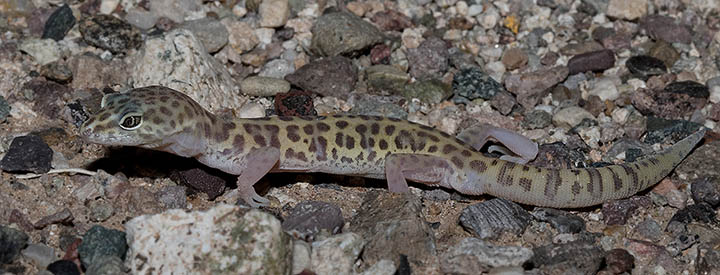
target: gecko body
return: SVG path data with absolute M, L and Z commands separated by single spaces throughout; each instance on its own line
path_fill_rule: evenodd
M 611 200 L 628 197 L 655 184 L 667 175 L 694 147 L 704 135 L 704 129 L 692 134 L 675 145 L 661 152 L 634 162 L 597 168 L 559 169 L 539 168 L 484 156 L 467 143 L 433 128 L 397 119 L 378 117 L 341 115 L 322 117 L 271 117 L 225 121 L 207 111 L 188 96 L 168 88 L 155 86 L 134 89 L 124 94 L 109 94 L 104 97 L 100 112 L 84 123 L 81 134 L 91 142 L 107 145 L 137 146 L 196 158 L 203 164 L 238 176 L 238 196 L 254 207 L 269 202 L 254 192 L 253 185 L 267 173 L 291 171 L 354 175 L 387 180 L 390 191 L 403 192 L 408 190 L 407 180 L 433 186 L 440 186 L 473 195 L 488 194 L 526 204 L 549 207 L 570 208 L 596 205 Z

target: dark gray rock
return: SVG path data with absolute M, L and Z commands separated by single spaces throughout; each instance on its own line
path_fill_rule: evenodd
M 697 203 L 706 203 L 713 207 L 717 207 L 720 203 L 720 178 L 716 177 L 702 177 L 694 180 L 691 185 L 691 192 L 693 200 Z
M 128 248 L 125 233 L 121 231 L 111 229 L 107 229 L 99 225 L 95 225 L 84 234 L 82 243 L 78 248 L 78 253 L 80 260 L 84 266 L 88 268 L 96 264 L 103 262 L 109 256 L 116 257 L 122 261 L 126 254 Z
M 687 207 L 676 212 L 670 220 L 665 230 L 674 236 L 678 236 L 683 234 L 687 234 L 687 225 L 692 222 L 717 224 L 718 222 L 714 209 L 709 205 L 705 203 L 700 203 L 698 204 L 688 205 Z
M 81 275 L 80 271 L 77 266 L 73 261 L 67 260 L 58 260 L 48 265 L 47 270 L 51 272 L 52 274 L 57 275 Z
M 659 241 L 662 237 L 662 229 L 658 223 L 653 219 L 651 218 L 647 218 L 641 222 L 635 227 L 634 231 L 639 236 L 636 238 L 643 239 L 649 241 L 655 242 Z
M 717 243 L 711 243 L 707 244 L 700 244 L 698 248 L 698 252 L 695 269 L 696 274 L 717 274 L 720 270 L 720 250 L 717 249 Z
M 684 120 L 669 120 L 657 117 L 651 116 L 646 119 L 647 136 L 644 140 L 645 144 L 650 144 L 670 142 L 676 142 L 693 133 L 700 129 L 701 125 L 700 124 Z
M 72 13 L 72 9 L 65 3 L 53 12 L 47 20 L 44 27 L 42 36 L 43 40 L 48 38 L 53 40 L 58 41 L 62 40 L 76 22 L 76 19 Z
M 7 101 L 3 96 L 0 96 L 0 123 L 5 122 L 10 113 L 11 107 Z
M 584 241 L 575 241 L 570 243 L 558 244 L 551 244 L 533 249 L 534 255 L 530 261 L 534 267 L 538 268 L 542 274 L 595 274 L 599 269 L 603 261 L 604 253 L 602 249 L 596 246 L 592 242 Z
M 594 51 L 573 56 L 568 62 L 569 75 L 573 75 L 577 73 L 581 73 L 591 71 L 602 71 L 611 68 L 615 65 L 615 59 L 613 51 L 605 49 L 605 50 Z
M 220 177 L 212 174 L 201 168 L 194 168 L 186 170 L 175 171 L 169 176 L 172 180 L 180 184 L 190 187 L 192 191 L 198 191 L 207 194 L 209 199 L 212 200 L 219 196 L 224 192 L 226 181 Z
M 473 100 L 479 98 L 486 99 L 490 99 L 498 93 L 504 90 L 501 84 L 496 81 L 477 67 L 469 67 L 459 71 L 459 72 L 454 75 L 452 87 L 453 88 L 453 92 L 457 97 L 461 97 L 468 100 Z
M 311 31 L 313 35 L 310 48 L 313 51 L 323 56 L 351 55 L 356 52 L 382 42 L 383 38 L 382 32 L 372 24 L 363 20 L 359 17 L 349 13 L 341 12 L 331 12 L 323 15 L 316 20 Z
M 605 261 L 605 267 L 602 271 L 607 271 L 608 274 L 616 274 L 631 273 L 633 266 L 634 268 L 635 257 L 630 254 L 627 250 L 616 248 L 618 249 L 613 249 L 607 252 L 604 259 Z
M 709 96 L 709 91 L 708 87 L 700 83 L 692 81 L 679 81 L 668 84 L 663 91 L 667 93 L 681 94 L 685 94 L 695 98 L 702 98 L 707 99 Z
M 341 209 L 336 205 L 319 201 L 305 201 L 295 206 L 289 213 L 282 224 L 282 229 L 297 238 L 310 241 L 314 240 L 316 235 L 324 231 L 330 234 L 335 234 L 340 232 L 344 224 Z
M 418 79 L 424 80 L 424 79 L 441 77 L 448 67 L 449 53 L 446 42 L 439 38 L 431 37 L 421 43 L 417 48 L 408 50 L 407 55 L 410 71 L 410 75 Z
M 79 29 L 85 42 L 96 47 L 107 50 L 115 54 L 122 53 L 126 53 L 132 49 L 138 48 L 142 43 L 142 39 L 139 30 L 126 22 L 120 19 L 110 15 L 103 15 L 101 14 L 88 17 L 81 21 L 79 25 Z
M 344 57 L 337 56 L 320 59 L 312 62 L 300 68 L 292 74 L 287 75 L 284 79 L 296 86 L 308 91 L 314 92 L 326 96 L 332 96 L 344 99 L 347 99 L 348 95 L 354 88 L 357 81 L 357 70 L 353 65 L 351 60 Z
M 559 233 L 578 233 L 585 230 L 585 224 L 584 220 L 580 217 L 572 214 L 568 212 L 556 209 L 546 208 L 538 208 L 531 213 L 537 220 L 550 223 Z
M 31 172 L 39 174 L 48 172 L 51 168 L 51 164 L 53 153 L 52 149 L 39 137 L 34 135 L 28 135 L 14 138 L 6 154 L 0 162 L 0 169 L 9 172 Z
M 409 192 L 403 193 L 391 193 L 383 191 L 371 191 L 366 194 L 363 202 L 350 223 L 354 233 L 361 234 L 364 239 L 368 241 L 362 254 L 363 261 L 370 266 L 381 260 L 391 260 L 396 263 L 400 263 L 404 255 L 413 262 L 415 267 L 429 265 L 435 260 L 436 246 L 433 231 L 427 221 L 419 214 L 422 210 L 422 204 L 419 198 Z
M 166 186 L 159 191 L 156 195 L 158 199 L 166 208 L 171 209 L 185 209 L 187 205 L 187 198 L 186 193 L 188 188 L 184 186 Z
M 667 68 L 663 61 L 659 59 L 650 56 L 640 55 L 631 57 L 627 60 L 625 64 L 629 71 L 636 77 L 643 80 L 647 80 L 651 76 L 659 75 L 663 74 L 667 72 Z
M 674 19 L 668 16 L 660 15 L 650 15 L 640 20 L 639 27 L 647 32 L 651 37 L 671 43 L 678 43 L 689 44 L 692 40 L 692 36 L 690 32 L 686 27 L 676 23 Z
M 699 236 L 694 234 L 679 234 L 666 246 L 667 250 L 670 254 L 670 255 L 674 257 L 680 255 L 682 252 L 698 242 L 699 240 Z
M 529 129 L 539 129 L 544 128 L 551 125 L 552 121 L 552 115 L 542 110 L 533 110 L 527 113 L 526 112 L 523 122 L 523 127 Z
M 26 247 L 29 239 L 28 235 L 23 232 L 7 226 L 0 225 L 0 264 L 7 264 L 11 263 L 20 255 L 20 251 Z
M 608 202 L 603 204 L 602 211 L 605 221 L 607 225 L 622 225 L 626 224 L 628 218 L 632 216 L 636 210 L 642 207 L 648 207 L 652 205 L 651 200 L 647 197 L 631 197 L 631 198 L 619 200 Z
M 497 93 L 496 93 L 494 97 L 490 100 L 490 105 L 499 112 L 504 115 L 508 115 L 509 113 L 513 111 L 514 107 L 517 106 L 517 102 L 514 96 L 513 96 L 508 92 L 503 90 Z
M 482 239 L 493 239 L 499 237 L 502 233 L 521 234 L 529 224 L 532 218 L 532 215 L 516 203 L 500 198 L 496 198 L 487 201 L 471 205 L 461 211 L 460 220 L 460 224 L 467 230 Z

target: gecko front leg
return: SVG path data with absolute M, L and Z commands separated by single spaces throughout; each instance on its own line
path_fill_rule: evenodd
M 254 189 L 253 185 L 256 183 L 272 169 L 276 166 L 280 158 L 280 154 L 279 149 L 272 147 L 262 147 L 251 151 L 247 154 L 244 160 L 246 164 L 237 179 L 237 189 L 228 193 L 225 197 L 230 198 L 234 198 L 239 197 L 246 203 L 252 207 L 256 208 L 269 205 L 269 200 L 257 194 Z
M 453 176 L 457 174 L 453 169 L 451 163 L 446 159 L 436 156 L 417 154 L 390 154 L 385 161 L 385 165 L 386 179 L 388 183 L 388 189 L 392 192 L 408 192 L 408 187 L 407 180 L 432 185 L 440 185 L 451 189 Z

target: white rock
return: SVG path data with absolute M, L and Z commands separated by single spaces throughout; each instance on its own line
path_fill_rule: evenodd
M 220 21 L 225 25 L 225 26 L 229 33 L 228 44 L 236 51 L 240 54 L 250 51 L 258 45 L 260 41 L 256 34 L 254 30 L 248 23 L 235 20 L 230 18 L 227 18 Z
M 484 7 L 481 5 L 475 4 L 468 6 L 468 12 L 467 16 L 469 16 L 474 17 L 483 13 Z
M 240 107 L 237 111 L 237 116 L 240 118 L 259 118 L 264 117 L 266 116 L 265 109 L 262 105 L 256 102 L 250 102 Z
M 33 57 L 36 62 L 41 65 L 45 65 L 52 62 L 56 61 L 61 58 L 62 55 L 60 47 L 58 43 L 52 39 L 38 39 L 32 38 L 23 41 L 20 45 L 19 49 Z
M 292 274 L 299 274 L 306 270 L 310 270 L 311 266 L 311 249 L 310 245 L 306 242 L 301 240 L 295 240 L 293 246 L 293 257 Z
M 162 37 L 149 38 L 134 57 L 136 61 L 132 68 L 129 82 L 133 83 L 133 87 L 140 87 L 154 85 L 162 85 L 183 92 L 199 102 L 204 107 L 213 112 L 223 108 L 235 109 L 241 107 L 248 99 L 239 95 L 239 89 L 225 67 L 207 52 L 202 44 L 191 31 L 183 29 L 177 29 L 167 33 Z
M 595 82 L 594 86 L 589 92 L 589 94 L 598 96 L 602 101 L 609 100 L 614 100 L 618 98 L 620 94 L 616 86 L 615 80 L 609 77 L 599 79 Z
M 259 43 L 261 46 L 270 44 L 272 41 L 272 37 L 275 33 L 275 29 L 269 28 L 258 28 L 254 30 L 256 36 L 257 36 Z
M 630 110 L 623 108 L 616 108 L 611 114 L 613 121 L 619 124 L 624 125 L 627 121 L 628 118 L 630 114 Z
M 463 17 L 468 15 L 468 12 L 469 8 L 467 2 L 463 1 L 458 1 L 455 6 L 455 7 L 457 11 L 458 15 L 463 16 Z
M 144 215 L 132 219 L 125 224 L 126 237 L 129 248 L 126 259 L 126 264 L 131 270 L 132 274 L 252 274 L 287 274 L 291 267 L 292 242 L 289 236 L 281 230 L 280 221 L 270 214 L 254 209 L 242 214 L 236 206 L 220 204 L 208 210 L 188 212 L 177 209 L 170 210 L 154 215 Z
M 140 9 L 134 8 L 129 10 L 126 16 L 125 15 L 125 20 L 130 24 L 142 30 L 147 30 L 151 28 L 156 24 L 157 18 L 153 13 Z
M 259 7 L 258 12 L 260 16 L 260 26 L 270 28 L 280 27 L 284 25 L 287 21 L 290 13 L 289 0 L 263 0 Z
M 382 259 L 374 264 L 374 265 L 366 269 L 364 272 L 360 273 L 360 275 L 392 275 L 396 273 L 397 269 L 393 261 L 385 259 Z
M 720 77 L 710 78 L 706 83 L 706 84 L 709 88 L 710 93 L 709 100 L 710 102 L 715 104 L 720 103 Z
M 500 19 L 500 15 L 496 8 L 488 8 L 487 10 L 478 16 L 478 21 L 483 28 L 487 30 L 494 28 L 497 23 Z
M 349 274 L 352 270 L 353 266 L 366 242 L 361 236 L 355 233 L 349 232 L 332 236 L 325 240 L 313 242 L 312 247 L 311 261 L 312 269 L 316 274 Z
M 424 39 L 422 35 L 426 29 L 422 28 L 406 28 L 401 35 L 401 39 L 403 43 L 403 47 L 404 46 L 408 49 L 410 49 L 417 48 Z
M 586 110 L 580 107 L 576 106 L 571 106 L 560 110 L 554 114 L 552 120 L 555 125 L 559 127 L 571 128 L 577 125 L 584 119 L 596 119 L 593 115 Z
M 120 2 L 119 0 L 102 0 L 101 5 L 100 3 L 100 8 L 99 10 L 101 14 L 111 14 L 117 7 Z
M 296 67 L 289 61 L 284 59 L 275 59 L 265 64 L 261 70 L 258 75 L 260 76 L 276 78 L 280 79 L 284 79 L 285 76 L 294 72 Z

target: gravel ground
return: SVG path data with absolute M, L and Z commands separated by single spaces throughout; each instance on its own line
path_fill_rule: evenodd
M 400 0 L 396 1 L 230 0 L 225 1 L 175 0 L 7 0 L 0 2 L 0 264 L 0 274 L 122 274 L 127 273 L 270 274 L 720 274 L 720 223 L 715 216 L 720 205 L 720 131 L 716 126 L 720 118 L 720 5 L 717 1 L 629 0 Z M 595 167 L 632 160 L 665 148 L 703 126 L 710 129 L 704 141 L 666 178 L 652 188 L 630 198 L 581 209 L 551 209 L 520 205 L 500 198 L 467 196 L 451 191 L 414 186 L 405 194 L 388 193 L 385 181 L 317 174 L 275 174 L 265 177 L 256 188 L 271 200 L 271 206 L 259 210 L 233 206 L 220 197 L 234 183 L 234 177 L 177 156 L 133 148 L 107 148 L 86 142 L 78 136 L 78 127 L 99 108 L 102 95 L 150 85 L 163 85 L 186 93 L 222 117 L 261 117 L 271 115 L 326 115 L 343 113 L 395 117 L 426 125 L 454 135 L 479 121 L 515 131 L 540 144 L 540 153 L 530 164 L 542 167 Z

